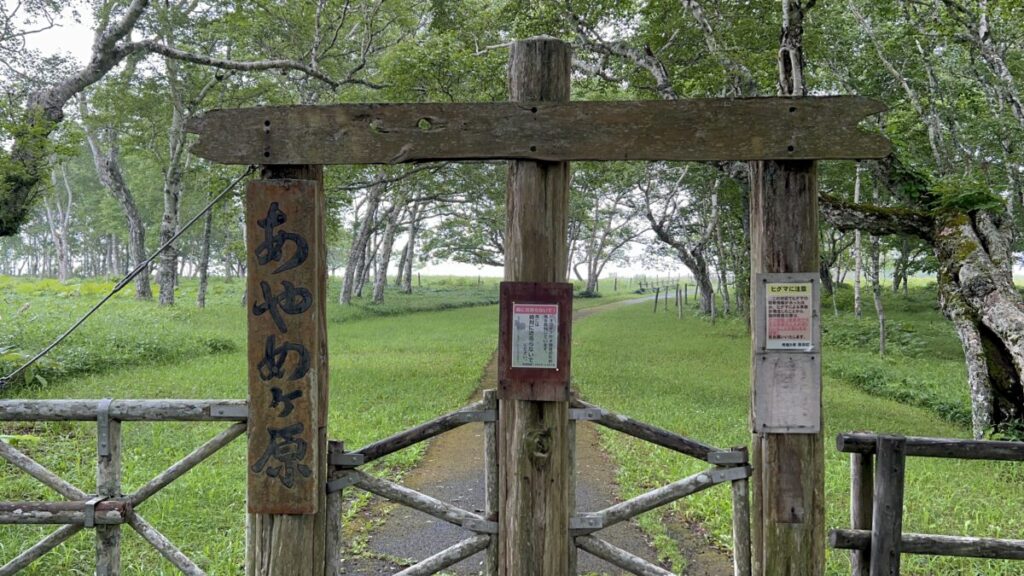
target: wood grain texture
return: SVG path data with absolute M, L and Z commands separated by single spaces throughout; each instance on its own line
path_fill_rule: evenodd
M 734 480 L 731 485 L 733 520 L 733 552 L 734 576 L 751 576 L 752 571 L 751 548 L 751 517 L 749 479 Z M 732 451 L 741 452 L 746 459 L 748 450 L 744 447 L 734 447 Z
M 320 283 L 318 222 L 321 217 L 318 183 L 306 180 L 262 180 L 250 182 L 246 194 L 247 251 L 248 256 L 247 303 L 249 330 L 248 509 L 254 513 L 293 514 L 314 514 L 317 508 L 317 487 L 322 483 L 318 468 L 319 444 L 317 440 L 319 413 L 320 333 L 317 320 L 326 312 L 320 305 Z
M 568 576 L 569 520 L 570 513 L 569 488 L 568 402 L 537 402 L 518 400 L 499 400 L 499 451 L 501 512 L 499 516 L 499 575 L 508 576 L 535 574 L 549 576 Z M 524 282 L 564 282 L 567 265 L 567 241 L 569 185 L 569 167 L 567 163 L 515 161 L 509 163 L 505 248 L 505 280 Z M 508 69 L 510 97 L 513 101 L 568 101 L 572 49 L 566 43 L 548 38 L 536 38 L 512 44 Z
M 212 110 L 190 124 L 188 130 L 201 136 L 191 152 L 212 161 L 228 164 L 384 164 L 446 160 L 525 159 L 555 162 L 586 160 L 654 160 L 701 161 L 781 159 L 857 159 L 885 157 L 891 148 L 883 136 L 858 130 L 860 120 L 885 110 L 883 103 L 858 96 L 837 96 L 798 98 L 703 99 L 666 101 L 570 102 L 541 93 L 538 85 L 523 88 L 507 103 L 346 104 L 325 106 L 283 106 Z
M 163 400 L 115 400 L 110 404 L 109 417 L 114 420 L 125 421 L 239 421 L 246 420 L 246 416 L 238 416 L 233 413 L 246 407 L 246 402 L 238 400 L 191 400 L 185 399 Z M 0 404 L 0 421 L 83 421 L 96 420 L 100 400 L 2 400 Z M 216 410 L 220 406 L 231 410 L 222 414 Z
M 900 576 L 900 563 L 905 469 L 905 438 L 890 436 L 880 436 L 878 440 L 871 531 L 870 564 L 870 575 L 875 576 Z
M 326 418 L 328 391 L 328 375 L 326 329 L 326 317 L 319 313 L 312 327 L 318 333 L 319 353 L 314 352 L 316 372 L 316 410 L 312 413 L 316 419 L 315 439 L 317 448 L 316 473 L 319 480 L 310 487 L 315 495 L 316 513 L 307 515 L 249 514 L 247 526 L 246 576 L 322 576 L 326 568 L 326 493 L 323 480 L 327 478 L 327 447 Z M 305 180 L 316 184 L 316 211 L 322 215 L 326 209 L 323 191 L 323 172 L 321 166 L 286 166 L 264 165 L 260 173 L 264 179 Z M 319 310 L 326 310 L 326 253 L 324 241 L 324 219 L 320 217 L 314 220 L 317 257 L 313 263 L 321 272 L 317 274 L 315 301 Z
M 108 420 L 107 425 L 109 455 L 98 454 L 96 467 L 97 495 L 109 498 L 121 497 L 122 464 L 121 460 L 122 444 L 121 423 L 116 420 Z M 121 528 L 119 524 L 96 526 L 95 532 L 96 568 L 95 572 L 97 576 L 118 576 L 121 572 Z M 97 426 L 104 426 L 101 420 Z
M 874 463 L 872 455 L 858 454 L 851 454 L 850 461 L 851 478 L 850 507 L 851 524 L 854 529 L 871 530 L 872 512 L 872 504 L 874 489 Z M 870 548 L 851 550 L 851 570 L 852 576 L 870 576 Z
M 70 524 L 84 526 L 86 514 L 86 505 L 84 501 L 74 502 L 0 502 L 0 524 Z M 131 507 L 127 502 L 119 500 L 105 500 L 96 504 L 94 517 L 96 526 L 108 526 L 120 524 L 124 522 Z
M 1024 560 L 1024 540 L 1000 539 L 942 535 L 909 533 L 903 533 L 900 542 L 901 554 L 915 554 L 945 556 L 1017 560 Z M 871 530 L 832 530 L 829 534 L 829 545 L 836 549 L 865 550 L 871 549 Z
M 824 539 L 824 451 L 823 438 L 820 432 L 812 434 L 787 434 L 755 433 L 753 437 L 753 505 L 752 509 L 753 571 L 754 575 L 796 574 L 814 576 L 823 574 L 825 554 Z M 751 163 L 751 278 L 760 273 L 816 272 L 819 268 L 817 184 L 816 163 L 812 161 L 766 161 Z M 756 294 L 752 291 L 750 300 L 753 314 Z M 752 342 L 752 360 L 756 359 L 756 349 Z
M 497 522 L 499 518 L 500 503 L 499 498 L 499 486 L 500 480 L 498 454 L 498 436 L 497 421 L 493 422 L 485 422 L 483 426 L 484 430 L 484 516 L 486 520 Z M 499 571 L 498 554 L 498 536 L 489 539 L 482 572 L 483 576 L 498 576 Z M 497 390 L 489 389 L 483 392 L 484 408 L 497 411 L 498 407 Z
M 960 439 L 925 437 L 906 437 L 906 456 L 1005 461 L 1024 461 L 1024 442 L 1006 441 L 983 441 Z M 856 453 L 869 455 L 875 453 L 878 435 L 867 433 L 842 433 L 837 436 L 837 449 L 842 452 Z

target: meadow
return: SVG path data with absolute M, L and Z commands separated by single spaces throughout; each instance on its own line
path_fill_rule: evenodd
M 494 280 L 427 278 L 412 296 L 389 292 L 385 304 L 328 305 L 331 400 L 330 436 L 358 446 L 463 405 L 475 389 L 496 344 L 497 290 Z M 587 317 L 574 328 L 574 384 L 586 400 L 722 447 L 748 444 L 749 340 L 743 320 L 737 318 L 711 323 L 687 309 L 682 318 L 638 304 Z M 969 414 L 959 342 L 936 309 L 934 288 L 919 284 L 906 296 L 885 294 L 890 326 L 888 354 L 877 356 L 877 329 L 869 299 L 862 320 L 851 318 L 849 290 L 837 293 L 838 318 L 825 305 L 824 353 L 828 527 L 847 527 L 848 462 L 831 444 L 836 432 L 854 430 L 955 437 L 969 437 Z M 206 310 L 193 309 L 194 285 L 185 282 L 177 306 L 166 310 L 119 295 L 31 376 L 2 391 L 2 398 L 244 398 L 246 385 L 245 316 L 241 303 L 242 282 L 214 282 Z M 212 575 L 241 574 L 244 555 L 244 442 L 237 441 L 142 505 L 140 512 Z M 1024 474 L 1019 465 L 913 459 L 908 464 L 905 531 L 1015 537 L 1024 531 L 1024 491 L 1019 490 Z M 61 283 L 0 277 L 0 371 L 7 373 L 20 359 L 42 346 L 108 289 L 110 282 Z M 0 430 L 5 439 L 88 492 L 94 487 L 95 425 L 62 423 L 4 423 Z M 127 423 L 124 427 L 125 491 L 139 486 L 226 426 L 213 424 Z M 697 471 L 699 464 L 609 432 L 601 439 L 619 466 L 619 486 L 625 498 Z M 679 504 L 680 513 L 704 527 L 711 545 L 730 546 L 727 490 L 718 487 Z M 91 574 L 92 537 L 83 532 L 34 564 L 27 574 Z M 1021 574 L 1019 564 L 904 557 L 904 574 Z M 125 574 L 175 574 L 174 569 L 127 529 L 122 556 Z M 0 466 L 0 500 L 55 499 L 42 485 L 4 464 Z M 5 526 L 0 527 L 0 561 L 7 561 L 50 529 Z M 641 520 L 665 558 L 683 568 L 657 513 Z M 399 478 L 423 454 L 421 445 L 378 463 L 377 471 Z M 601 298 L 577 299 L 578 308 L 638 297 L 624 289 Z M 829 575 L 848 573 L 845 552 L 829 556 Z

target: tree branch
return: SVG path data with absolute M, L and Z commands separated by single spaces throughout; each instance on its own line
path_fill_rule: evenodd
M 310 66 L 297 61 L 280 59 L 253 61 L 237 61 L 195 54 L 165 45 L 153 39 L 148 39 L 125 45 L 123 49 L 128 52 L 142 52 L 158 54 L 177 60 L 228 70 L 241 71 L 292 70 L 298 71 L 323 82 L 333 89 L 339 88 L 342 84 Z
M 849 202 L 833 196 L 822 193 L 818 195 L 820 208 L 826 220 L 834 227 L 841 230 L 861 230 L 877 236 L 888 235 L 910 235 L 929 241 L 934 237 L 935 220 L 931 215 L 907 208 L 881 207 L 869 204 L 860 204 Z

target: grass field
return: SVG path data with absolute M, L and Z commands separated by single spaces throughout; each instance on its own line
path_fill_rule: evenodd
M 713 325 L 687 314 L 681 321 L 668 314 L 653 314 L 644 307 L 628 307 L 608 312 L 574 328 L 574 379 L 583 397 L 595 403 L 721 447 L 749 444 L 747 421 L 749 394 L 749 340 L 742 320 L 730 320 Z M 849 457 L 833 449 L 836 432 L 862 430 L 930 436 L 970 437 L 969 427 L 934 407 L 944 403 L 967 408 L 962 361 L 957 361 L 958 342 L 936 313 L 926 288 L 907 301 L 887 295 L 888 313 L 904 330 L 923 342 L 919 345 L 894 345 L 885 359 L 877 359 L 876 340 L 834 342 L 836 334 L 867 333 L 878 329 L 870 307 L 861 321 L 826 318 L 824 401 L 826 436 L 826 502 L 829 527 L 848 527 Z M 912 459 L 908 462 L 904 531 L 1016 538 L 1024 531 L 1024 491 L 1020 490 L 1024 469 L 1015 464 Z M 626 498 L 706 468 L 706 464 L 646 445 L 611 431 L 602 435 L 604 444 L 620 465 L 620 485 Z M 704 524 L 713 543 L 727 547 L 730 543 L 729 489 L 720 487 L 687 499 L 682 509 L 687 516 Z M 904 575 L 1007 575 L 1024 573 L 1020 563 L 903 557 Z M 851 384 L 841 376 L 865 370 L 862 366 L 872 366 L 879 380 L 897 379 L 892 388 L 880 389 Z M 666 540 L 655 513 L 643 520 L 643 526 L 657 538 L 666 557 L 681 561 Z M 847 553 L 829 553 L 828 574 L 849 574 Z M 916 399 L 913 406 L 885 397 L 902 386 L 909 389 L 899 395 Z
M 475 388 L 496 341 L 496 283 L 485 280 L 427 278 L 413 296 L 389 293 L 385 305 L 328 306 L 331 392 L 330 435 L 356 447 L 462 405 Z M 749 339 L 739 319 L 711 324 L 688 313 L 680 320 L 642 304 L 592 316 L 574 328 L 574 377 L 579 390 L 591 401 L 720 446 L 746 444 Z M 31 383 L 3 392 L 5 398 L 197 397 L 243 398 L 246 386 L 244 310 L 239 306 L 242 284 L 215 283 L 207 310 L 193 310 L 194 286 L 186 284 L 178 308 L 163 309 L 120 296 L 65 345 Z M 934 308 L 934 294 L 921 287 L 907 300 L 886 295 L 892 330 L 889 355 L 878 359 L 870 303 L 862 320 L 826 317 L 825 396 L 827 434 L 856 429 L 947 436 L 968 436 L 962 417 L 967 406 L 958 342 Z M 244 540 L 244 442 L 236 442 L 143 505 L 139 511 L 211 574 L 242 574 Z M 1019 488 L 1024 472 L 1015 465 L 912 460 L 908 468 L 906 531 L 1019 537 L 1024 493 Z M 0 278 L 0 315 L 4 323 L 0 369 L 8 370 L 20 357 L 37 349 L 105 291 L 111 283 L 61 284 Z M 95 427 L 75 424 L 3 424 L 0 434 L 86 491 L 94 487 Z M 224 425 L 125 423 L 125 491 L 137 487 L 219 431 Z M 621 467 L 620 482 L 626 497 L 698 470 L 697 465 L 617 435 L 605 435 L 604 442 Z M 92 535 L 81 534 L 34 565 L 29 574 L 91 574 Z M 684 514 L 705 524 L 713 544 L 728 546 L 728 501 L 725 489 L 719 488 L 687 501 Z M 827 439 L 829 527 L 846 526 L 848 472 L 845 456 L 835 452 Z M 932 561 L 907 556 L 905 574 L 1021 574 L 1020 568 L 1000 563 Z M 128 529 L 123 554 L 124 574 L 175 574 L 173 569 Z M 0 500 L 56 498 L 34 481 L 5 465 L 0 466 Z M 0 560 L 6 561 L 49 530 L 17 526 L 0 526 Z M 421 453 L 411 449 L 379 464 L 395 476 L 414 464 Z M 600 299 L 578 299 L 578 308 L 638 297 L 621 289 Z M 830 556 L 830 575 L 843 573 L 846 554 Z M 653 515 L 643 523 L 655 537 L 662 529 Z M 849 292 L 839 293 L 839 309 L 848 307 Z M 660 537 L 661 548 L 672 558 L 666 539 Z

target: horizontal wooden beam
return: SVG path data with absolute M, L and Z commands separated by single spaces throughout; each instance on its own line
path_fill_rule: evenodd
M 906 554 L 914 554 L 998 559 L 1024 560 L 1024 540 L 1017 540 L 910 533 L 903 533 L 901 537 L 900 552 Z M 856 530 L 834 529 L 829 532 L 829 545 L 835 549 L 869 550 L 871 546 L 871 530 Z
M 245 421 L 247 417 L 247 402 L 239 400 L 113 400 L 109 407 L 109 419 L 121 421 Z M 97 419 L 101 400 L 2 400 L 0 404 L 0 421 L 85 421 Z
M 906 437 L 906 456 L 1008 461 L 1024 461 L 1024 442 L 998 441 L 983 441 L 925 437 Z M 838 451 L 852 453 L 875 454 L 878 435 L 867 433 L 841 433 L 837 435 L 836 443 Z
M 886 109 L 881 102 L 857 96 L 791 98 L 707 99 L 664 101 L 420 104 L 346 104 L 326 106 L 283 106 L 211 110 L 190 123 L 187 130 L 201 136 L 191 152 L 208 160 L 226 164 L 392 164 L 410 162 L 502 159 L 536 160 L 557 162 L 586 160 L 705 161 L 792 159 L 860 159 L 884 157 L 890 153 L 890 144 L 883 136 L 859 130 L 858 122 Z
M 7 524 L 65 524 L 82 525 L 86 524 L 88 504 L 82 500 L 73 502 L 0 502 L 0 525 Z M 120 524 L 126 521 L 126 517 L 132 506 L 124 500 L 105 500 L 95 504 L 94 523 L 98 525 Z

